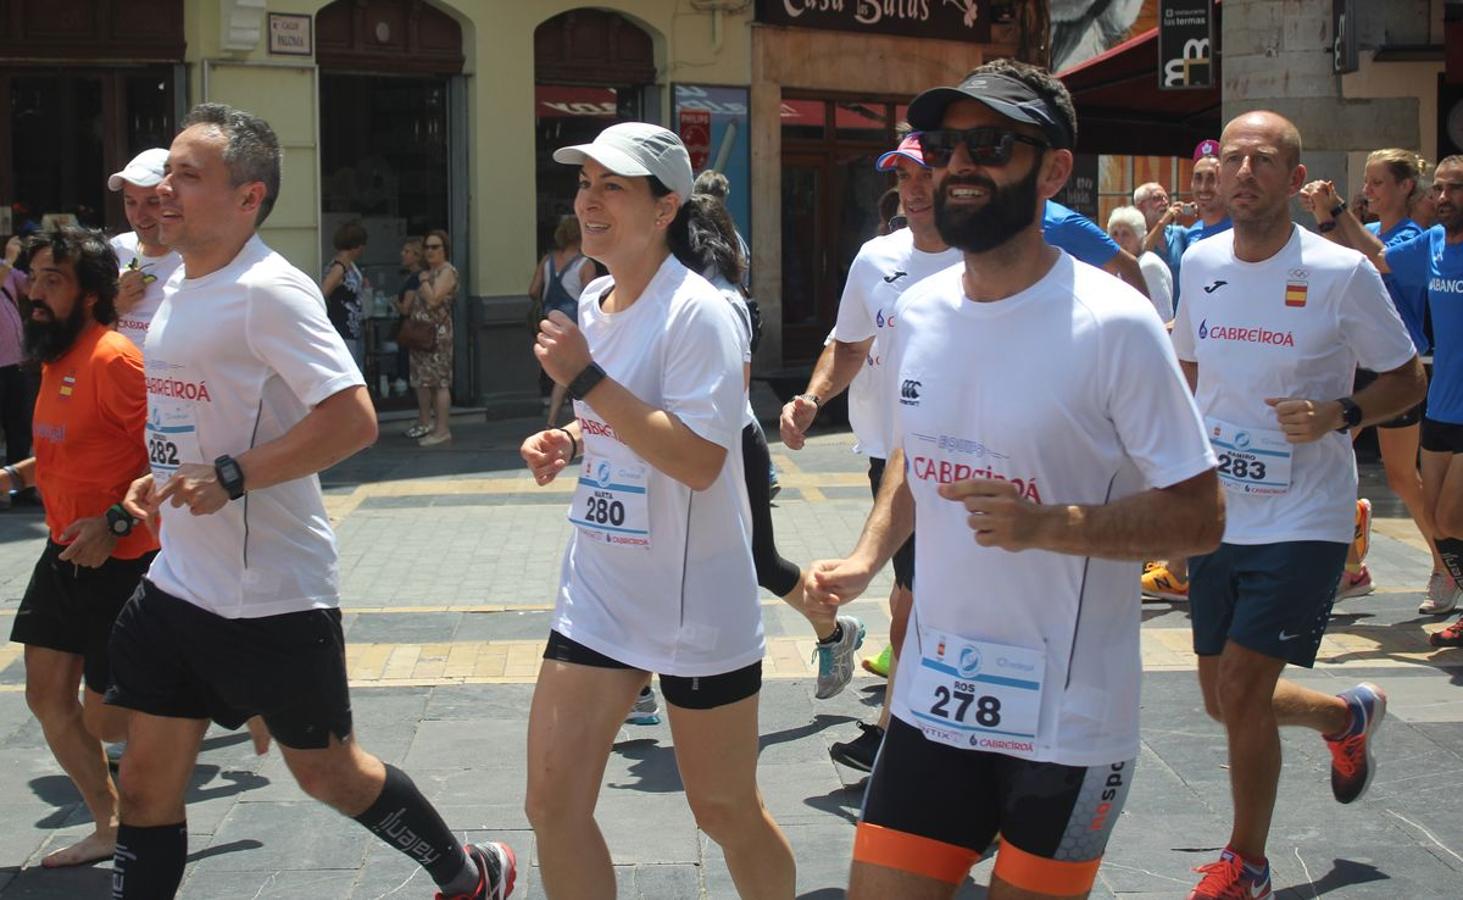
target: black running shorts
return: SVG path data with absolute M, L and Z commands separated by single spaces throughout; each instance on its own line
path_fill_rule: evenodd
M 83 679 L 88 690 L 98 693 L 106 692 L 110 679 L 108 644 L 113 623 L 147 570 L 157 551 L 151 551 L 135 559 L 110 558 L 97 568 L 84 567 L 58 559 L 66 546 L 48 540 L 42 555 L 36 564 L 13 623 L 10 641 L 20 644 L 45 648 L 83 657 Z
M 114 680 L 106 702 L 154 716 L 212 720 L 227 728 L 237 728 L 254 715 L 262 716 L 273 738 L 285 747 L 297 749 L 327 748 L 331 735 L 342 741 L 351 734 L 352 721 L 340 610 L 316 609 L 257 618 L 227 619 L 164 592 L 145 578 L 116 620 L 110 644 Z
M 915 555 L 915 537 L 913 533 L 908 540 L 893 555 L 894 578 L 896 587 L 913 591 Z M 886 465 L 886 459 L 871 457 L 869 463 L 869 479 L 873 496 L 877 499 Z
M 1463 425 L 1442 422 L 1424 417 L 1421 430 L 1421 448 L 1429 452 L 1450 453 L 1463 453 Z
M 661 674 L 659 678 L 662 692 L 668 703 L 686 709 L 711 709 L 732 704 L 760 692 L 763 661 L 759 660 L 749 665 L 730 672 L 707 676 L 688 677 Z M 543 659 L 591 667 L 628 670 L 635 668 L 596 651 L 567 637 L 555 630 L 551 630 Z
M 1063 896 L 1086 894 L 1094 884 L 1098 867 L 1131 785 L 1134 759 L 1089 768 L 1023 760 L 997 753 L 959 749 L 926 739 L 919 728 L 892 717 L 869 782 L 854 847 L 854 861 L 891 868 L 951 884 L 959 884 L 999 834 L 1000 840 L 994 872 L 1002 880 L 1030 892 Z

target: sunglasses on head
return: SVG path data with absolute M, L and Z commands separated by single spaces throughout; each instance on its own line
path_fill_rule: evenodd
M 918 139 L 925 164 L 935 168 L 947 167 L 957 147 L 963 142 L 972 161 L 979 165 L 1003 165 L 1010 161 L 1016 142 L 1024 143 L 1043 149 L 1048 149 L 1051 145 L 1044 140 L 1009 130 L 986 126 L 960 130 L 952 129 L 940 129 L 921 132 Z

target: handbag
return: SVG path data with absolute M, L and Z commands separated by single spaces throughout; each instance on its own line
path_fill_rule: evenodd
M 396 343 L 410 351 L 429 352 L 435 350 L 437 341 L 437 327 L 432 323 L 404 317 L 399 323 L 396 338 Z

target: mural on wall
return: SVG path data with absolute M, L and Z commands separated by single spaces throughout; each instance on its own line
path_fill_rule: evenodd
M 1049 0 L 1052 35 L 1052 71 L 1060 72 L 1094 57 L 1155 26 L 1157 0 Z

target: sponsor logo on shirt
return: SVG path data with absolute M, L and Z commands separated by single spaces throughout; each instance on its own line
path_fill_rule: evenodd
M 39 422 L 34 422 L 33 427 L 33 434 L 36 439 L 50 441 L 54 443 L 60 443 L 64 442 L 67 430 L 65 425 Z
M 606 437 L 620 443 L 624 443 L 611 426 L 591 418 L 585 417 L 580 419 L 582 433 L 586 436 L 592 435 Z
M 900 390 L 900 403 L 909 406 L 919 406 L 920 392 L 922 385 L 920 381 L 912 379 L 907 379 L 902 382 Z
M 1463 279 L 1436 277 L 1432 277 L 1429 282 L 1429 290 L 1447 293 L 1463 293 Z
M 116 327 L 120 330 L 126 330 L 139 331 L 145 333 L 148 331 L 150 323 L 143 320 L 123 317 L 118 319 Z
M 72 397 L 77 381 L 75 374 L 68 374 L 62 377 L 59 392 L 62 397 Z
M 1201 321 L 1198 333 L 1199 340 L 1229 341 L 1264 344 L 1274 346 L 1295 347 L 1293 331 L 1275 331 L 1264 328 L 1218 324 L 1210 328 L 1206 319 Z
M 977 440 L 972 440 L 951 435 L 941 434 L 937 438 L 920 435 L 916 436 L 934 443 L 942 450 L 972 455 L 982 459 L 987 457 L 1003 460 L 1009 460 L 1009 456 L 996 451 Z
M 948 483 L 980 478 L 999 481 L 1009 481 L 1023 498 L 1038 504 L 1042 503 L 1035 477 L 1009 477 L 986 466 L 981 467 L 918 455 L 913 458 L 910 468 L 917 479 L 924 481 L 934 481 L 938 483 Z
M 892 284 L 899 279 L 908 276 L 907 272 L 901 270 L 897 270 L 893 273 L 883 277 L 883 281 L 888 284 Z
M 1203 289 L 1206 294 L 1211 294 L 1221 287 L 1226 286 L 1229 282 L 1222 280 L 1217 280 L 1209 285 L 1204 286 Z
M 147 377 L 146 382 L 147 393 L 165 397 L 204 402 L 212 402 L 211 396 L 206 385 L 206 381 L 195 382 L 166 377 Z

